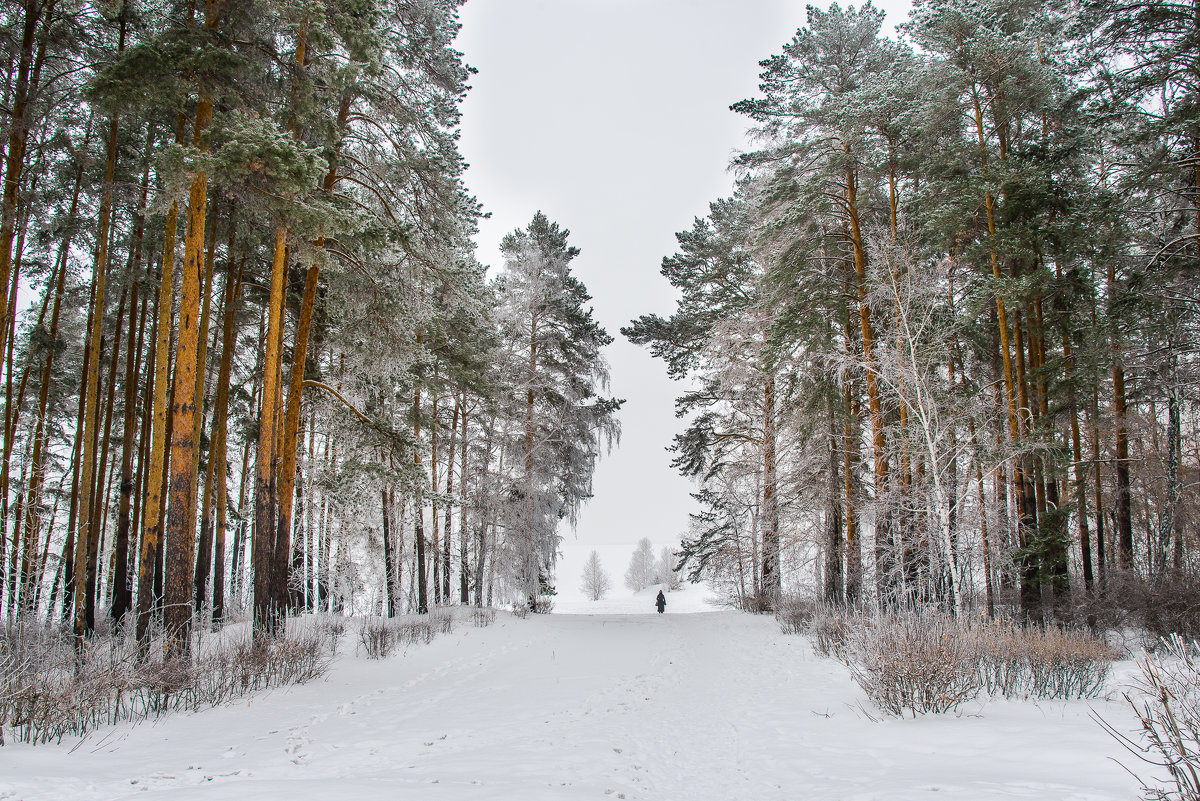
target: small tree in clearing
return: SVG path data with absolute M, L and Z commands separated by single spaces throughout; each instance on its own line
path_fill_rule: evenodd
M 598 552 L 593 549 L 586 563 L 582 578 L 582 590 L 594 601 L 602 599 L 611 588 L 611 581 L 608 575 L 601 566 Z
M 663 547 L 656 567 L 657 583 L 665 584 L 668 590 L 678 590 L 683 586 L 680 574 L 676 569 L 677 560 L 669 548 Z
M 630 564 L 625 576 L 625 583 L 628 588 L 637 592 L 657 582 L 657 574 L 651 541 L 644 537 L 639 542 L 631 558 Z

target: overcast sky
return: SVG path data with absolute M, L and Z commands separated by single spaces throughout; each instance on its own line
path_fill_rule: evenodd
M 617 554 L 644 536 L 659 546 L 675 544 L 686 529 L 692 485 L 670 469 L 667 449 L 680 426 L 672 402 L 679 388 L 667 378 L 663 364 L 620 336 L 619 328 L 643 313 L 671 314 L 674 290 L 658 273 L 662 258 L 676 251 L 674 234 L 707 213 L 708 202 L 731 192 L 730 158 L 743 147 L 747 120 L 728 111 L 729 104 L 756 94 L 759 61 L 779 51 L 805 21 L 805 3 L 785 0 L 469 0 L 462 12 L 463 27 L 457 45 L 477 72 L 465 103 L 461 147 L 469 164 L 466 183 L 492 217 L 483 221 L 478 239 L 480 261 L 495 268 L 502 264 L 498 242 L 507 232 L 527 224 L 537 209 L 571 231 L 570 242 L 581 250 L 573 269 L 593 295 L 594 315 L 616 340 L 606 353 L 612 370 L 612 394 L 627 399 L 620 416 L 624 431 L 620 446 L 600 462 L 595 476 L 594 497 L 584 509 L 577 532 L 564 532 L 559 587 L 575 583 L 577 569 L 593 546 Z M 891 0 L 878 5 L 888 11 L 885 30 L 905 19 L 908 0 Z M 619 583 L 625 563 L 607 565 Z

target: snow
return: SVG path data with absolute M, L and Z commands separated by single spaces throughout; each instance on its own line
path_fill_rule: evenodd
M 1134 720 L 1114 693 L 1093 702 L 985 702 L 950 716 L 875 720 L 863 695 L 841 664 L 815 655 L 804 637 L 782 635 L 772 618 L 706 608 L 701 587 L 670 594 L 666 615 L 652 611 L 653 589 L 635 596 L 623 591 L 596 605 L 594 614 L 556 614 L 518 619 L 502 612 L 490 628 L 473 628 L 464 617 L 453 632 L 380 662 L 357 656 L 349 633 L 334 668 L 324 680 L 254 696 L 232 705 L 146 724 L 101 729 L 86 739 L 49 746 L 8 745 L 0 750 L 0 799 L 121 799 L 370 800 L 377 799 L 692 799 L 1059 799 L 1069 801 L 1133 798 L 1138 784 L 1109 757 L 1126 755 L 1090 716 L 1097 713 L 1122 731 L 1134 731 Z

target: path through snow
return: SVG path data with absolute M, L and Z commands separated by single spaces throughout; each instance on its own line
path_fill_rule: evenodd
M 728 611 L 684 615 L 550 615 L 519 620 L 503 615 L 491 628 L 477 629 L 462 621 L 454 633 L 380 663 L 346 654 L 325 680 L 251 698 L 233 706 L 97 732 L 82 743 L 0 748 L 0 799 L 172 799 L 222 799 L 315 801 L 393 799 L 632 799 L 692 801 L 738 799 L 1053 799 L 1064 801 L 1133 798 L 1137 784 L 1108 757 L 1119 749 L 1089 717 L 1088 703 L 987 703 L 955 716 L 873 722 L 856 707 L 864 698 L 843 667 L 813 654 L 805 638 L 781 636 L 773 620 Z M 1131 730 L 1133 721 L 1115 700 L 1090 703 L 1112 723 Z

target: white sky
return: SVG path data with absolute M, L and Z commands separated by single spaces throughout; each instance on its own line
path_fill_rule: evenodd
M 559 591 L 574 589 L 586 555 L 594 546 L 614 555 L 646 536 L 658 547 L 676 544 L 686 528 L 692 485 L 672 471 L 666 450 L 680 426 L 672 405 L 679 388 L 666 377 L 663 363 L 619 336 L 620 327 L 643 313 L 671 314 L 674 292 L 658 271 L 662 258 L 676 251 L 675 233 L 707 213 L 707 203 L 732 191 L 728 162 L 743 147 L 747 120 L 727 110 L 731 103 L 757 94 L 758 62 L 779 50 L 805 21 L 805 4 L 796 0 L 469 0 L 462 12 L 462 31 L 456 44 L 477 72 L 465 104 L 461 148 L 469 164 L 466 183 L 493 217 L 481 223 L 478 258 L 494 268 L 500 266 L 499 241 L 508 231 L 525 226 L 538 209 L 571 231 L 570 241 L 582 251 L 573 268 L 592 293 L 595 316 L 616 340 L 606 353 L 612 369 L 612 394 L 627 399 L 620 415 L 624 431 L 620 447 L 598 464 L 593 498 L 583 511 L 577 532 L 564 532 Z M 906 17 L 909 0 L 884 0 L 886 31 Z M 628 556 L 619 564 L 604 560 L 618 587 Z

